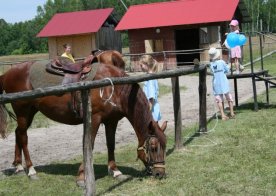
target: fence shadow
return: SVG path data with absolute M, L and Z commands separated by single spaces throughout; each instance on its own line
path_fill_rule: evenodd
M 276 104 L 268 104 L 270 105 L 266 104 L 268 103 L 258 102 L 258 109 L 274 109 L 276 108 Z M 254 110 L 254 103 L 246 103 L 242 104 L 238 106 L 238 110 Z

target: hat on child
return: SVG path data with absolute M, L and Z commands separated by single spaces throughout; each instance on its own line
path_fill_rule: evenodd
M 214 60 L 219 58 L 220 56 L 220 51 L 213 47 L 211 48 L 210 48 L 208 52 L 211 60 Z
M 240 23 L 236 20 L 232 20 L 229 25 L 232 26 L 238 26 L 239 24 Z

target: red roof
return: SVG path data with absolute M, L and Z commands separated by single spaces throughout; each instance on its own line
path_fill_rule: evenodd
M 59 36 L 70 35 L 90 33 L 97 32 L 101 27 L 113 10 L 113 8 L 106 8 L 108 9 L 103 9 L 83 11 L 72 12 L 62 13 L 55 14 L 52 18 L 47 24 L 37 35 L 37 37 L 48 37 Z
M 215 22 L 230 21 L 234 15 L 234 14 L 240 0 L 179 0 L 177 1 L 161 2 L 157 3 L 145 4 L 131 6 L 121 20 L 117 26 L 115 30 L 122 30 L 135 29 L 168 26 L 184 25 L 195 24 L 210 23 Z

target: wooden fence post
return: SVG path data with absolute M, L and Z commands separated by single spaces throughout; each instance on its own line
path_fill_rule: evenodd
M 253 93 L 254 99 L 254 110 L 257 111 L 258 111 L 257 93 L 256 88 L 256 79 L 254 73 L 253 58 L 252 42 L 252 38 L 250 34 L 249 36 L 249 41 L 250 57 L 251 68 L 252 80 Z
M 182 143 L 182 138 L 181 134 L 182 130 L 182 124 L 181 107 L 180 93 L 179 82 L 179 77 L 172 77 L 171 79 L 172 85 L 173 101 L 174 111 L 175 129 L 175 147 L 176 149 L 180 149 L 181 148 L 183 144 Z
M 83 125 L 84 129 L 83 140 L 83 158 L 85 174 L 85 191 L 86 189 L 85 195 L 88 196 L 92 196 L 96 195 L 95 177 L 94 173 L 93 162 L 92 145 L 91 138 L 91 130 L 92 118 L 91 120 L 92 113 L 92 109 L 90 95 L 90 91 L 89 89 L 87 90 L 82 90 L 81 93 L 83 109 Z
M 199 132 L 206 132 L 207 130 L 207 123 L 206 106 L 206 90 L 207 92 L 206 82 L 207 68 L 203 69 L 205 70 L 199 71 L 199 85 L 198 89 L 199 93 Z

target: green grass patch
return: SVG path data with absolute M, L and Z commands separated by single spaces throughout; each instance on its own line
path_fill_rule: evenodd
M 240 106 L 236 111 L 236 119 L 232 119 L 228 121 L 224 121 L 213 119 L 208 125 L 209 130 L 214 130 L 209 133 L 198 136 L 194 135 L 198 128 L 197 124 L 182 131 L 184 148 L 177 150 L 174 149 L 174 135 L 169 133 L 168 138 L 166 165 L 167 178 L 159 180 L 144 175 L 143 171 L 144 167 L 141 161 L 136 161 L 136 150 L 137 144 L 131 144 L 116 150 L 116 156 L 117 164 L 123 173 L 131 177 L 124 181 L 119 181 L 107 176 L 107 157 L 106 153 L 94 153 L 94 165 L 96 180 L 96 187 L 97 195 L 204 195 L 274 195 L 276 191 L 276 150 L 275 146 L 276 136 L 275 131 L 276 123 L 275 119 L 276 105 L 276 89 L 270 89 L 271 106 L 265 105 L 265 95 L 258 96 L 259 108 L 258 112 L 253 111 L 253 100 Z M 2 175 L 0 182 L 0 195 L 83 195 L 83 190 L 75 185 L 75 176 L 82 158 L 77 157 L 71 161 L 54 163 L 47 165 L 36 167 L 40 179 L 36 181 L 31 181 L 25 176 Z
M 0 62 L 16 62 L 23 61 L 36 60 L 45 59 L 49 59 L 49 54 L 47 53 L 41 53 L 39 54 L 34 54 L 18 55 L 1 56 L 0 57 Z

